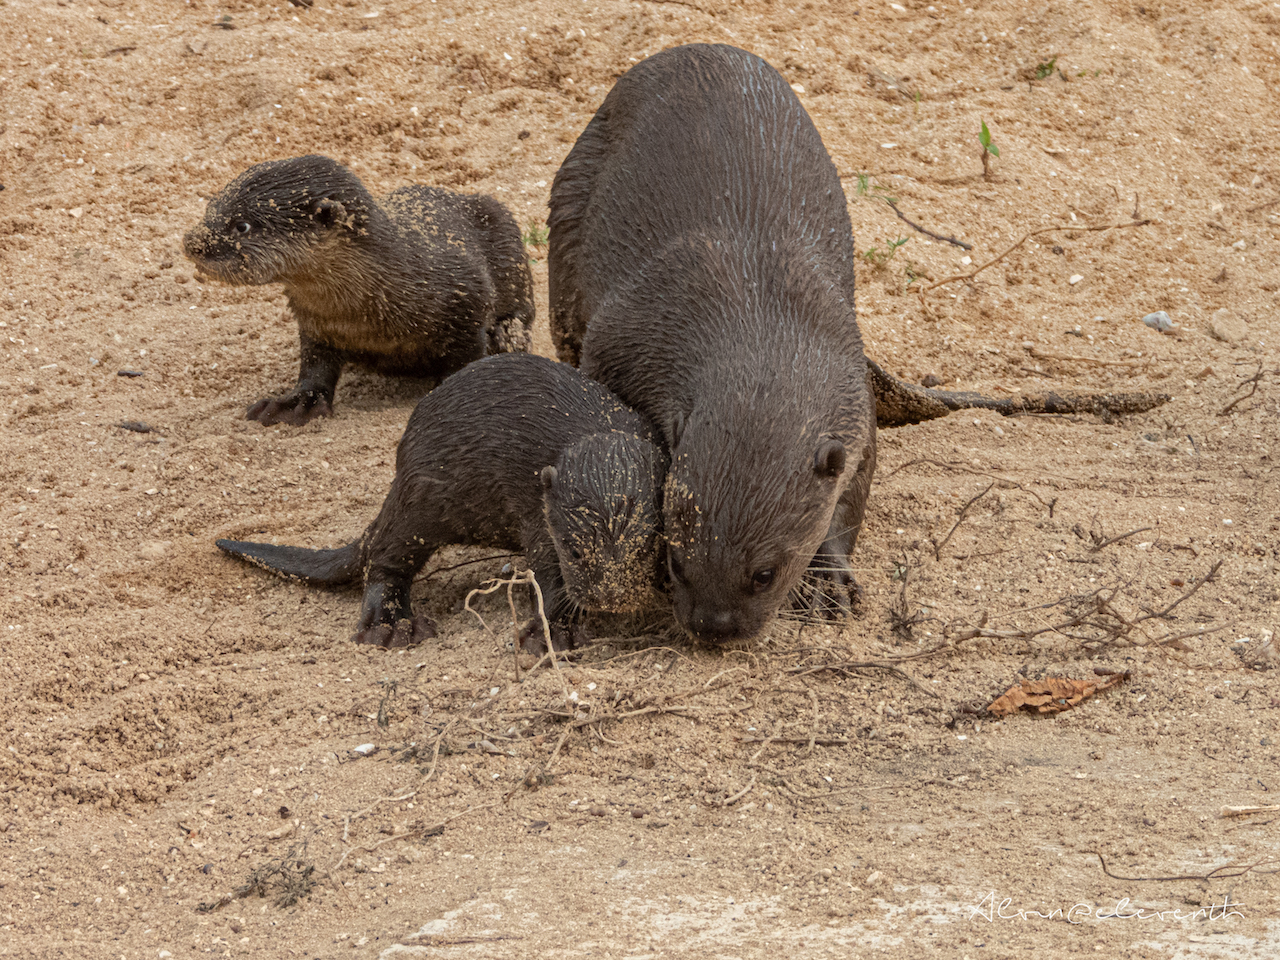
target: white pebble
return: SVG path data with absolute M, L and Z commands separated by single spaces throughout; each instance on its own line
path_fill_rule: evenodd
M 1073 274 L 1069 279 L 1069 285 L 1075 285 L 1084 279 L 1083 275 L 1077 274 Z

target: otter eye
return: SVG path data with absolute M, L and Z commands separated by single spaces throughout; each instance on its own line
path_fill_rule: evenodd
M 764 591 L 773 583 L 775 576 L 775 571 L 771 568 L 767 568 L 755 572 L 752 577 L 752 588 L 753 592 L 758 593 Z
M 240 221 L 234 225 L 233 229 L 236 234 L 243 236 L 249 234 L 252 230 L 251 224 L 245 221 Z

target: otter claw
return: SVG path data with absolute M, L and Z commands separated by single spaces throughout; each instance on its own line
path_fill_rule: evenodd
M 437 636 L 436 624 L 428 618 L 419 616 L 411 619 L 402 619 L 393 624 L 389 623 L 379 623 L 358 632 L 351 639 L 358 644 L 374 646 L 384 649 L 399 649 L 418 645 L 426 639 Z
M 538 620 L 530 619 L 521 629 L 518 636 L 520 650 L 527 653 L 542 654 L 547 651 L 545 635 Z M 573 649 L 576 644 L 575 641 L 588 639 L 584 633 L 580 638 L 578 630 L 571 630 L 558 623 L 551 623 L 552 649 L 558 653 Z
M 253 405 L 246 411 L 246 419 L 260 421 L 264 426 L 279 423 L 301 426 L 318 417 L 332 417 L 332 407 L 329 401 L 322 396 L 296 395 L 280 399 L 264 398 Z

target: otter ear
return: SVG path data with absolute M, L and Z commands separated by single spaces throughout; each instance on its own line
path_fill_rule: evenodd
M 323 226 L 330 227 L 341 225 L 346 219 L 347 215 L 344 205 L 339 201 L 326 198 L 318 201 L 313 208 L 313 218 Z
M 846 463 L 846 453 L 844 445 L 840 441 L 833 439 L 827 439 L 820 444 L 815 454 L 814 465 L 815 472 L 820 476 L 831 478 L 837 478 L 842 472 Z
M 552 466 L 547 466 L 542 469 L 540 476 L 542 486 L 544 493 L 550 492 L 558 477 L 558 472 L 556 467 Z
M 676 412 L 671 418 L 668 425 L 669 445 L 673 450 L 679 444 L 681 437 L 686 425 L 686 419 L 683 412 Z

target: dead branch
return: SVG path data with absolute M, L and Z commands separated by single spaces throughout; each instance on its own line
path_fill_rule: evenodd
M 1278 862 L 1275 858 L 1264 859 L 1248 865 L 1229 864 L 1216 868 L 1204 874 L 1190 875 L 1154 876 L 1123 876 L 1114 874 L 1109 870 L 1101 853 L 1095 850 L 1095 854 L 1099 859 L 1103 872 L 1110 878 L 1126 881 L 1157 881 L 1164 882 L 1182 880 L 1210 880 L 1237 877 L 1255 871 L 1259 867 Z M 1264 871 L 1267 876 L 1277 871 Z
M 1237 393 L 1246 386 L 1250 387 L 1249 393 L 1239 396 L 1219 412 L 1217 416 L 1226 416 L 1240 403 L 1254 396 L 1263 377 L 1270 375 L 1280 375 L 1280 368 L 1273 370 L 1264 370 L 1262 361 L 1258 361 L 1258 367 L 1253 376 L 1240 383 L 1237 387 Z
M 464 602 L 464 608 L 476 616 L 487 632 L 492 632 L 480 614 L 469 605 L 474 596 L 491 594 L 505 586 L 516 630 L 515 645 L 518 652 L 521 642 L 519 621 L 514 602 L 513 591 L 516 584 L 526 583 L 531 586 L 535 596 L 538 620 L 543 630 L 547 648 L 547 655 L 550 659 L 567 701 L 570 693 L 569 687 L 561 672 L 553 641 L 551 628 L 546 615 L 543 597 L 540 587 L 532 570 L 527 570 L 509 579 L 497 579 L 488 581 L 481 587 L 475 588 L 468 593 Z
M 350 853 L 355 852 L 372 852 L 387 843 L 408 839 L 415 839 L 428 836 L 433 836 L 443 832 L 444 827 L 449 823 L 478 810 L 496 805 L 497 801 L 482 804 L 474 805 L 459 813 L 447 818 L 436 825 L 416 827 L 401 833 L 396 834 L 369 845 L 349 848 L 330 871 L 331 875 L 341 868 Z
M 922 311 L 928 316 L 933 316 L 926 299 L 926 294 L 930 291 L 949 283 L 972 280 L 981 272 L 998 263 L 1034 236 L 1056 231 L 1073 232 L 1093 232 L 1148 225 L 1152 222 L 1148 219 L 1086 227 L 1076 227 L 1064 225 L 1040 228 L 1029 232 L 1011 246 L 993 258 L 966 273 L 953 275 L 918 288 L 918 293 Z
M 880 482 L 887 480 L 908 467 L 920 464 L 927 464 L 950 470 L 956 470 L 975 475 L 987 477 L 1021 490 L 1034 498 L 1043 506 L 1048 508 L 1052 517 L 1053 504 L 1057 501 L 1047 502 L 1034 492 L 1013 479 L 986 471 L 978 470 L 959 463 L 948 463 L 928 458 L 916 458 L 901 465 L 886 475 L 882 476 Z
M 954 648 L 958 644 L 971 639 L 1028 640 L 1045 633 L 1056 633 L 1092 648 L 1119 643 L 1142 633 L 1143 626 L 1153 621 L 1166 620 L 1175 609 L 1214 577 L 1224 561 L 1218 560 L 1206 573 L 1174 601 L 1159 611 L 1147 611 L 1140 616 L 1126 616 L 1115 604 L 1137 577 L 1115 587 L 1103 587 L 1083 596 L 1067 596 L 1044 607 L 1067 606 L 1071 613 L 1065 619 L 1037 628 L 1000 630 L 987 627 L 990 615 L 984 611 L 978 625 L 953 632 L 948 625 L 943 642 L 925 651 L 888 659 L 895 663 L 935 656 Z M 1191 636 L 1202 636 L 1225 628 L 1225 626 L 1203 627 L 1157 639 L 1132 640 L 1137 646 L 1163 646 Z M 1071 632 L 1084 627 L 1085 633 Z
M 847 661 L 796 666 L 786 669 L 786 673 L 798 676 L 803 676 L 813 673 L 828 671 L 847 673 L 853 670 L 866 669 L 877 669 L 886 671 L 904 680 L 934 698 L 940 698 L 937 693 L 926 688 L 902 670 L 892 664 L 881 661 Z M 893 659 L 911 659 L 918 654 L 913 656 Z
M 747 794 L 755 785 L 757 778 L 753 773 L 750 781 L 746 786 L 736 793 L 717 804 L 722 807 L 727 807 L 735 803 Z
M 943 236 L 933 232 L 915 223 L 906 217 L 897 206 L 895 200 L 884 198 L 886 203 L 891 207 L 900 220 L 919 232 L 941 242 L 946 242 L 963 249 L 967 251 L 972 249 L 972 245 L 951 236 Z
M 1143 527 L 1108 539 L 1094 545 L 1090 550 L 1091 553 L 1096 553 L 1108 546 L 1119 541 L 1136 534 L 1154 529 L 1154 527 Z
M 1245 816 L 1264 813 L 1280 812 L 1280 804 L 1271 804 L 1273 805 L 1255 806 L 1228 806 L 1224 805 L 1221 809 L 1221 816 L 1226 817 L 1232 817 Z
M 935 557 L 940 562 L 942 550 L 963 521 L 971 506 L 987 494 L 995 485 L 995 480 L 988 487 L 965 503 L 961 510 L 958 518 L 955 524 L 941 542 L 935 545 Z
M 422 781 L 424 783 L 429 782 L 436 769 L 441 742 L 448 731 L 454 724 L 457 719 L 456 717 L 449 720 L 448 722 L 435 739 L 431 764 L 430 768 Z M 344 832 L 344 841 L 345 839 L 345 830 Z

